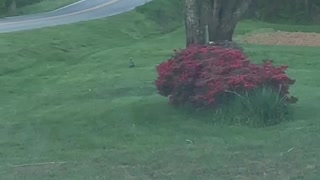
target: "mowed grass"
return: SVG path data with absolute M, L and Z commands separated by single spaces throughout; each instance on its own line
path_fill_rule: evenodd
M 213 124 L 211 115 L 187 112 L 173 108 L 167 103 L 167 99 L 158 95 L 153 83 L 156 77 L 155 66 L 172 55 L 172 49 L 184 47 L 184 33 L 182 29 L 162 35 L 157 32 L 156 25 L 137 12 L 131 12 L 108 19 L 38 30 L 0 35 L 0 55 L 1 59 L 0 76 L 0 179 L 24 179 L 28 180 L 65 179 L 71 180 L 92 179 L 133 179 L 142 180 L 147 179 L 203 180 L 250 179 L 282 180 L 289 179 L 316 179 L 320 176 L 319 167 L 320 134 L 319 109 L 320 91 L 319 60 L 320 52 L 318 48 L 245 45 L 248 55 L 257 62 L 265 58 L 273 58 L 277 64 L 286 64 L 290 65 L 289 74 L 298 81 L 292 89 L 292 94 L 299 97 L 299 102 L 295 107 L 295 119 L 291 122 L 268 128 L 254 128 Z M 237 35 L 248 31 L 248 27 L 252 27 L 250 31 L 266 27 L 250 22 L 242 22 L 237 31 Z M 129 56 L 136 62 L 136 68 L 128 68 Z

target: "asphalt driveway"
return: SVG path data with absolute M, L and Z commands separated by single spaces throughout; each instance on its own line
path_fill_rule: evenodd
M 6 18 L 0 19 L 0 33 L 9 32 L 20 31 L 40 28 L 53 26 L 73 23 L 81 21 L 85 21 L 102 18 L 118 14 L 132 10 L 136 7 L 144 4 L 151 0 L 80 0 L 80 1 L 56 10 L 49 12 L 30 15 L 10 17 Z

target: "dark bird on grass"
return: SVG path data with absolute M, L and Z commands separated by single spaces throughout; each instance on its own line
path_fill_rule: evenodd
M 135 67 L 135 63 L 133 62 L 132 57 L 130 57 L 129 64 L 129 68 L 131 68 Z

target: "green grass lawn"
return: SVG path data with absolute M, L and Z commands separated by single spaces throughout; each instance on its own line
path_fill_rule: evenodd
M 166 98 L 157 95 L 153 82 L 156 77 L 155 66 L 170 57 L 173 48 L 184 47 L 184 33 L 182 29 L 162 35 L 157 32 L 156 25 L 137 12 L 132 12 L 107 19 L 65 26 L 8 34 L 0 34 L 0 86 L 0 178 L 5 180 L 22 179 L 28 180 L 65 179 L 71 180 L 106 179 L 124 180 L 135 179 L 139 180 L 160 179 L 189 180 L 201 179 L 205 180 L 248 179 L 284 180 L 289 179 L 317 179 L 320 175 L 319 169 L 320 131 L 319 110 L 318 103 L 320 99 L 319 48 L 245 45 L 247 52 L 256 62 L 266 58 L 273 58 L 277 64 L 286 64 L 290 66 L 289 74 L 298 81 L 291 92 L 299 98 L 299 102 L 295 107 L 295 121 L 268 128 L 255 128 L 217 125 L 211 122 L 212 117 L 208 115 L 190 113 L 175 109 L 168 105 Z M 261 28 L 274 27 L 266 24 L 244 21 L 237 30 L 237 36 Z M 137 67 L 128 69 L 128 57 L 133 57 Z M 282 28 L 292 30 L 293 26 L 282 26 Z M 64 162 L 54 164 L 45 162 Z

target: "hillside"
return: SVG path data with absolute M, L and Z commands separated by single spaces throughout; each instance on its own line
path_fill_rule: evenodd
M 298 81 L 291 92 L 300 98 L 295 108 L 295 121 L 272 127 L 259 129 L 237 126 L 226 126 L 213 124 L 211 114 L 192 113 L 173 108 L 168 104 L 166 99 L 158 95 L 153 83 L 156 77 L 155 66 L 171 57 L 173 48 L 184 48 L 184 32 L 181 19 L 177 17 L 170 20 L 165 17 L 175 13 L 175 5 L 169 0 L 159 0 L 131 12 L 104 19 L 51 28 L 6 34 L 0 34 L 0 86 L 0 177 L 7 180 L 20 179 L 32 180 L 61 179 L 79 180 L 84 179 L 147 179 L 217 179 L 317 179 L 320 174 L 316 170 L 319 166 L 319 137 L 320 123 L 317 118 L 320 114 L 318 110 L 318 101 L 320 97 L 320 83 L 318 58 L 320 53 L 317 47 L 260 45 L 244 44 L 246 51 L 255 62 L 267 58 L 275 59 L 276 64 L 289 64 L 289 74 Z M 237 28 L 236 40 L 251 33 L 270 31 L 318 31 L 319 26 L 298 26 L 278 25 L 249 21 L 242 21 Z M 128 68 L 130 56 L 136 62 L 136 68 Z M 167 6 L 169 10 L 163 9 L 164 16 L 157 16 L 157 10 Z M 166 19 L 166 23 L 161 25 L 162 19 Z

